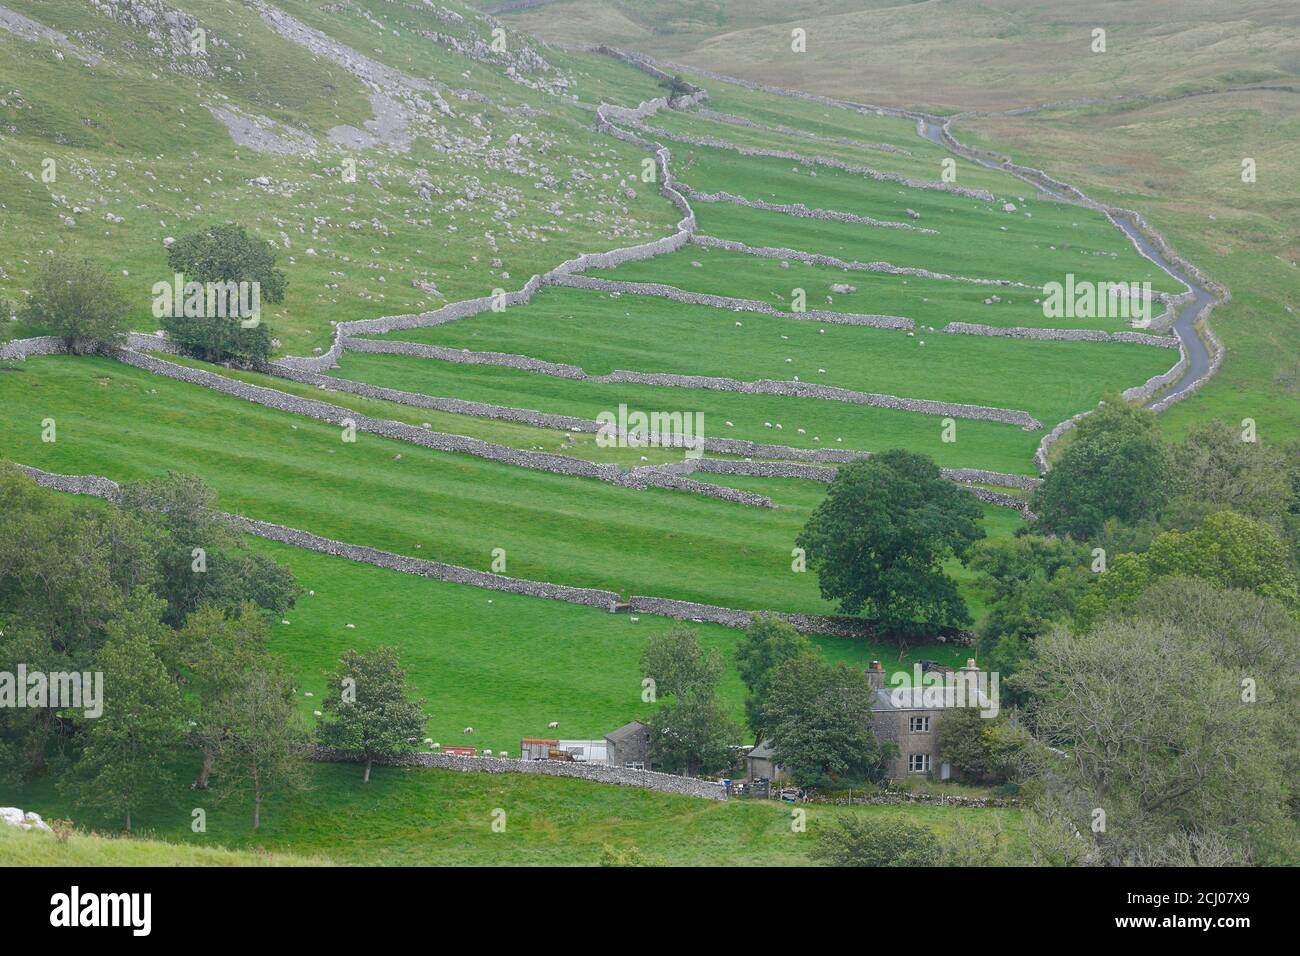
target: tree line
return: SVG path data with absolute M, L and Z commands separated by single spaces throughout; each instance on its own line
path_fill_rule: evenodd
M 305 761 L 312 743 L 330 746 L 365 762 L 364 781 L 374 760 L 414 749 L 426 722 L 423 701 L 412 698 L 394 650 L 382 647 L 345 653 L 326 682 L 330 690 L 314 735 L 304 719 L 294 678 L 269 647 L 272 625 L 294 605 L 302 590 L 289 569 L 251 547 L 217 512 L 214 493 L 198 478 L 179 474 L 123 485 L 116 503 L 73 500 L 42 488 L 12 465 L 0 467 L 0 673 L 43 674 L 100 673 L 103 681 L 102 713 L 93 715 L 54 700 L 32 702 L 48 706 L 0 707 L 0 776 L 29 781 L 49 775 L 69 798 L 88 812 L 117 819 L 128 832 L 141 812 L 177 804 L 188 789 L 212 792 L 214 800 L 236 799 L 247 804 L 253 829 L 259 829 L 266 800 L 306 788 Z

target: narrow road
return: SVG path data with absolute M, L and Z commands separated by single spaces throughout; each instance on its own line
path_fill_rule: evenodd
M 1198 284 L 1181 270 L 1173 266 L 1130 221 L 1112 214 L 1111 221 L 1131 238 L 1143 255 L 1192 291 L 1194 297 L 1180 308 L 1172 328 L 1182 344 L 1188 365 L 1179 379 L 1146 402 L 1146 407 L 1167 402 L 1175 396 L 1191 389 L 1211 373 L 1211 358 L 1208 348 L 1196 330 L 1196 323 L 1204 312 L 1219 299 Z M 948 149 L 956 142 L 962 155 L 988 168 L 1011 173 L 1046 194 L 1062 201 L 1072 201 L 1069 197 L 1033 178 L 1007 168 L 1005 164 L 982 156 L 972 148 L 963 146 L 952 133 L 951 121 L 922 114 L 920 121 L 926 138 Z M 1073 187 L 1081 195 L 1085 194 Z

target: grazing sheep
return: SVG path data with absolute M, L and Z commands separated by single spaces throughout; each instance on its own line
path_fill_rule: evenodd
M 471 727 L 466 727 L 463 731 L 464 734 L 472 734 L 475 730 Z
M 483 752 L 483 756 L 487 757 L 491 757 L 493 755 L 493 751 L 490 749 L 485 749 Z
M 497 752 L 498 757 L 504 758 L 508 756 L 507 751 L 503 750 Z
M 428 746 L 432 746 L 433 744 L 432 738 L 425 738 L 423 741 L 424 744 Z
M 547 728 L 550 729 L 558 729 L 558 721 L 553 721 L 548 723 Z
M 314 716 L 319 718 L 319 717 L 323 716 L 322 711 L 318 710 L 314 710 L 313 713 Z
M 356 625 L 349 623 L 344 626 L 348 629 L 354 629 Z

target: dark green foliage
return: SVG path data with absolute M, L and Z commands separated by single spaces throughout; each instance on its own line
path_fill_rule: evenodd
M 243 366 L 258 367 L 269 361 L 272 346 L 270 331 L 265 322 L 249 328 L 243 327 L 237 318 L 221 317 L 194 317 L 167 315 L 160 322 L 170 337 L 187 355 L 215 363 L 229 362 Z
M 176 241 L 169 250 L 168 261 L 172 270 L 183 274 L 187 282 L 256 282 L 260 284 L 262 301 L 282 303 L 287 283 L 285 273 L 275 268 L 276 258 L 269 243 L 249 236 L 241 225 L 227 223 L 185 236 Z
M 653 681 L 656 696 L 668 698 L 649 720 L 651 756 L 656 766 L 666 771 L 693 775 L 725 769 L 732 763 L 730 748 L 737 740 L 740 731 L 717 699 L 717 688 L 722 670 L 722 661 L 716 651 L 703 649 L 694 630 L 677 624 L 666 633 L 652 637 L 641 659 L 642 676 Z
M 845 867 L 911 867 L 940 865 L 943 850 L 932 831 L 925 827 L 899 820 L 861 815 L 851 815 L 817 827 L 810 857 L 827 865 Z
M 853 786 L 882 778 L 886 750 L 871 730 L 872 689 L 862 673 L 841 663 L 832 667 L 815 654 L 807 654 L 782 663 L 771 677 L 763 711 L 763 721 L 772 739 L 775 762 L 800 786 L 817 787 Z
M 398 755 L 415 749 L 427 721 L 423 700 L 411 699 L 408 695 L 405 671 L 401 668 L 395 649 L 378 647 L 366 652 L 348 651 L 342 657 L 338 668 L 327 680 L 328 693 L 322 705 L 325 718 L 318 731 L 319 742 L 324 745 L 356 756 L 365 762 L 363 782 L 368 782 L 374 759 Z
M 1154 413 L 1130 405 L 1112 395 L 1100 409 L 1080 421 L 1060 457 L 1032 498 L 1031 506 L 1039 517 L 1039 524 L 1045 531 L 1085 539 L 1099 532 L 1110 517 L 1131 525 L 1156 516 L 1168 498 L 1171 469 L 1169 453 L 1158 431 Z
M 120 344 L 129 328 L 130 304 L 109 275 L 90 260 L 59 256 L 46 260 L 36 274 L 29 300 L 20 313 L 20 319 L 35 326 L 49 329 L 52 334 L 62 337 L 70 350 L 81 353 L 97 351 L 101 346 Z M 7 320 L 7 312 L 0 319 Z
M 173 271 L 182 274 L 186 282 L 211 283 L 247 282 L 259 284 L 261 302 L 282 303 L 287 283 L 285 274 L 275 267 L 276 258 L 270 243 L 249 236 L 238 224 L 222 224 L 182 237 L 169 249 L 168 262 Z M 246 328 L 237 316 L 184 316 L 181 309 L 175 309 L 163 318 L 162 323 L 169 336 L 190 355 L 209 361 L 258 366 L 269 361 L 272 339 L 268 326 L 262 322 Z
M 651 637 L 641 658 L 641 669 L 643 677 L 653 680 L 656 696 L 679 696 L 693 689 L 704 688 L 715 688 L 722 672 L 722 661 L 716 651 L 703 649 L 694 630 L 677 623 L 668 632 Z
M 796 543 L 806 551 L 809 566 L 817 572 L 822 597 L 839 602 L 842 612 L 869 616 L 896 630 L 909 631 L 922 626 L 965 626 L 972 619 L 953 579 L 944 573 L 940 564 L 953 555 L 963 559 L 974 542 L 985 535 L 978 522 L 983 512 L 974 496 L 941 478 L 938 467 L 926 456 L 894 449 L 840 468 L 824 500 L 813 513 Z
M 142 611 L 142 618 L 112 629 L 111 637 L 99 653 L 96 664 L 103 675 L 105 697 L 103 715 L 88 720 L 87 741 L 73 777 L 65 779 L 65 786 L 77 794 L 78 802 L 100 812 L 121 815 L 126 830 L 131 830 L 133 809 L 164 794 L 175 779 L 166 766 L 167 758 L 182 741 L 183 710 L 179 689 L 160 660 L 145 631 L 134 627 L 147 619 L 147 611 Z M 154 604 L 153 612 L 160 612 L 161 604 Z
M 787 622 L 779 618 L 763 615 L 755 617 L 737 646 L 735 654 L 737 668 L 748 691 L 745 703 L 746 720 L 758 743 L 764 736 L 763 709 L 772 676 L 776 669 L 786 661 L 813 651 L 810 641 Z
M 123 509 L 155 529 L 161 592 L 168 602 L 167 620 L 175 626 L 203 604 L 211 604 L 230 614 L 236 614 L 247 599 L 278 615 L 292 607 L 300 591 L 290 569 L 250 550 L 216 509 L 216 496 L 200 478 L 170 472 L 167 478 L 125 484 L 121 489 L 120 504 Z
M 656 769 L 692 776 L 724 770 L 731 766 L 733 759 L 730 748 L 738 739 L 741 729 L 730 719 L 727 708 L 718 701 L 715 688 L 697 686 L 664 702 L 647 722 L 650 729 L 650 752 Z

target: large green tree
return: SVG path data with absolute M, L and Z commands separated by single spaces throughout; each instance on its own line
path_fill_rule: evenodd
M 282 303 L 287 285 L 285 274 L 276 267 L 276 256 L 270 243 L 248 235 L 244 226 L 226 222 L 179 238 L 170 248 L 168 255 L 169 266 L 175 271 L 183 274 L 187 282 L 256 282 L 260 284 L 262 301 Z
M 723 665 L 717 651 L 702 647 L 695 631 L 677 623 L 669 631 L 653 636 L 648 643 L 641 660 L 641 671 L 644 678 L 652 680 L 659 707 L 649 719 L 651 756 L 656 765 L 667 771 L 694 775 L 726 768 L 731 762 L 731 747 L 740 732 L 716 696 Z
M 1109 517 L 1131 525 L 1156 516 L 1168 498 L 1171 472 L 1169 452 L 1157 428 L 1154 413 L 1135 407 L 1115 396 L 1108 396 L 1104 405 L 1083 419 L 1068 435 L 1065 447 L 1030 502 L 1043 530 L 1085 539 L 1099 532 Z
M 319 743 L 355 756 L 364 762 L 363 783 L 369 783 L 373 761 L 413 750 L 423 733 L 427 719 L 424 700 L 409 697 L 405 672 L 401 667 L 396 650 L 390 647 L 378 647 L 366 652 L 348 651 L 343 654 L 338 667 L 327 679 L 328 692 L 323 703 L 324 720 L 318 729 Z
M 926 456 L 894 449 L 842 467 L 796 541 L 806 552 L 808 566 L 816 571 L 822 596 L 838 603 L 843 613 L 867 615 L 898 631 L 908 632 L 924 626 L 965 626 L 972 619 L 953 579 L 942 571 L 942 563 L 953 555 L 963 559 L 974 542 L 983 537 L 981 506 L 971 494 L 942 478 L 938 467 Z
M 260 829 L 264 801 L 269 797 L 303 790 L 306 785 L 303 751 L 310 739 L 294 694 L 291 680 L 274 657 L 262 655 L 221 690 L 209 712 L 222 732 L 213 736 L 218 767 L 218 790 L 222 796 L 239 793 L 248 799 L 251 810 L 253 831 Z
M 273 247 L 267 242 L 248 235 L 242 225 L 222 224 L 183 237 L 173 244 L 168 254 L 169 266 L 189 283 L 257 283 L 261 301 L 275 304 L 283 301 L 287 282 L 285 274 L 277 268 Z M 210 361 L 257 365 L 269 361 L 272 335 L 264 322 L 249 326 L 242 317 L 202 315 L 185 315 L 183 309 L 176 309 L 162 319 L 169 336 L 189 354 Z
M 814 652 L 810 641 L 790 624 L 782 619 L 766 615 L 755 616 L 737 645 L 735 656 L 738 672 L 748 691 L 745 703 L 746 720 L 758 744 L 764 737 L 764 706 L 773 673 L 783 662 Z
M 771 676 L 763 713 L 764 724 L 772 738 L 774 759 L 800 786 L 821 787 L 848 786 L 882 778 L 886 749 L 871 730 L 873 691 L 863 673 L 840 662 L 833 667 L 815 654 L 806 654 L 783 662 Z
M 732 763 L 731 747 L 739 736 L 740 728 L 731 720 L 727 708 L 718 701 L 715 687 L 696 685 L 662 703 L 649 719 L 651 756 L 656 767 L 667 772 L 682 773 L 691 776 L 727 769 Z
M 70 350 L 76 352 L 92 352 L 104 345 L 120 345 L 129 327 L 130 304 L 107 273 L 88 259 L 60 255 L 46 260 L 36 273 L 29 300 L 20 313 L 21 319 L 36 326 L 46 328 L 63 339 Z
M 193 713 L 188 738 L 200 756 L 200 767 L 192 787 L 198 790 L 206 790 L 220 745 L 230 732 L 231 711 L 221 705 L 231 691 L 248 673 L 265 666 L 270 627 L 252 602 L 245 602 L 237 616 L 228 616 L 216 605 L 205 605 L 190 614 L 181 630 L 173 632 L 164 654 L 164 661 L 189 680 L 187 701 Z
M 1240 669 L 1216 657 L 1216 644 L 1157 620 L 1105 620 L 1080 635 L 1059 628 L 1037 639 L 1033 661 L 1015 679 L 1027 685 L 1035 700 L 1029 714 L 1037 737 L 1067 753 L 1061 778 L 1053 780 L 1045 798 L 1058 816 L 1086 840 L 1088 860 L 1109 865 L 1135 864 L 1158 858 L 1171 841 L 1224 839 L 1259 860 L 1295 857 L 1295 821 L 1289 818 L 1287 768 L 1292 766 L 1278 723 L 1280 712 L 1247 694 Z
M 102 716 L 85 721 L 90 725 L 85 746 L 70 786 L 80 803 L 103 813 L 120 815 L 128 832 L 132 828 L 132 812 L 144 803 L 157 799 L 175 782 L 167 763 L 183 740 L 183 710 L 179 689 L 157 654 L 149 634 L 123 627 L 112 629 L 112 636 L 99 652 L 97 665 L 103 676 L 104 699 Z
M 681 624 L 674 624 L 668 631 L 651 637 L 639 663 L 643 677 L 654 681 L 655 696 L 680 695 L 694 688 L 715 688 L 724 666 L 716 650 L 706 649 L 701 645 L 695 631 Z

